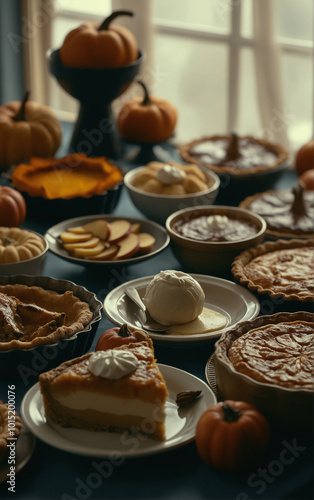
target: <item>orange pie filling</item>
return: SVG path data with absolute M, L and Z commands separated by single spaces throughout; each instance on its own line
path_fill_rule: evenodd
M 100 355 L 104 352 L 108 354 L 114 350 L 91 353 L 67 362 L 52 370 L 40 375 L 39 379 L 46 415 L 52 421 L 64 427 L 75 427 L 93 431 L 128 432 L 141 431 L 161 440 L 165 440 L 165 404 L 168 394 L 165 383 L 154 358 L 152 350 L 146 342 L 141 342 L 127 345 L 114 349 L 115 353 L 127 353 L 136 358 L 135 368 L 131 372 L 116 379 L 111 379 L 104 376 L 96 375 L 90 371 L 90 361 L 93 354 Z
M 301 389 L 313 391 L 314 387 L 313 371 L 314 361 L 314 324 L 303 321 L 285 322 L 277 324 L 266 325 L 252 330 L 244 334 L 233 342 L 228 352 L 228 357 L 236 371 L 242 373 L 259 382 L 281 386 L 290 389 Z

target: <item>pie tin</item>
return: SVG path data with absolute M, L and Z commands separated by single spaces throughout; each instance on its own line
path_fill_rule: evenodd
M 4 351 L 0 351 L 0 374 L 22 379 L 26 386 L 35 381 L 41 372 L 47 371 L 65 361 L 82 355 L 90 349 L 102 315 L 102 303 L 97 298 L 95 294 L 89 291 L 84 287 L 67 280 L 61 280 L 46 276 L 15 275 L 13 276 L 0 276 L 0 285 L 15 284 L 23 284 L 29 286 L 36 286 L 59 293 L 64 293 L 69 290 L 77 297 L 84 302 L 88 303 L 93 314 L 91 321 L 86 325 L 84 329 L 67 338 L 51 344 L 40 345 L 32 349 L 15 349 Z
M 292 313 L 277 313 L 272 315 L 260 316 L 251 321 L 243 322 L 231 330 L 222 334 L 221 338 L 215 343 L 215 368 L 217 389 L 222 399 L 241 400 L 252 404 L 262 413 L 273 422 L 288 429 L 307 431 L 313 428 L 314 391 L 310 390 L 285 388 L 279 385 L 263 383 L 255 380 L 247 375 L 236 371 L 228 357 L 228 351 L 234 340 L 253 329 L 270 324 L 277 324 L 283 322 L 304 321 L 313 323 L 314 314 L 303 311 Z

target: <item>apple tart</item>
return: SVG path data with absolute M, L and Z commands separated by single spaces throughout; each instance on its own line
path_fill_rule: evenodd
M 302 183 L 297 183 L 292 189 L 282 190 L 270 190 L 249 196 L 242 201 L 239 206 L 252 211 L 263 217 L 267 224 L 266 234 L 274 239 L 279 237 L 288 238 L 308 238 L 312 236 L 314 232 L 314 192 L 305 190 Z
M 258 139 L 252 136 L 245 136 L 241 137 L 234 133 L 227 135 L 220 135 L 208 136 L 201 138 L 180 146 L 179 151 L 182 158 L 187 162 L 203 166 L 208 168 L 219 174 L 229 174 L 235 176 L 241 176 L 269 171 L 283 164 L 289 157 L 289 152 L 280 145 L 263 139 Z
M 82 301 L 70 291 L 60 294 L 55 291 L 36 286 L 29 286 L 22 284 L 9 284 L 0 286 L 0 352 L 15 349 L 31 349 L 40 345 L 51 344 L 69 337 L 82 330 L 91 320 L 93 315 L 88 304 Z
M 281 297 L 289 301 L 297 300 L 295 301 L 308 302 L 314 300 L 314 283 L 313 279 L 314 261 L 314 240 L 309 238 L 304 240 L 300 239 L 269 241 L 263 244 L 258 245 L 243 252 L 235 258 L 232 264 L 232 272 L 235 278 L 252 290 L 256 291 L 261 294 L 267 294 L 271 297 Z

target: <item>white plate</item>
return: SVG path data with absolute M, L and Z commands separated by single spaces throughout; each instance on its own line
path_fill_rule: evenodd
M 193 440 L 195 436 L 196 425 L 202 413 L 210 406 L 217 402 L 215 395 L 205 382 L 185 371 L 166 365 L 158 364 L 167 386 L 169 395 L 166 405 L 166 441 L 159 441 L 143 434 L 132 435 L 116 433 L 86 431 L 86 430 L 63 428 L 46 420 L 39 384 L 35 384 L 24 396 L 21 406 L 21 414 L 26 425 L 38 438 L 55 447 L 73 453 L 90 456 L 105 457 L 116 453 L 124 457 L 133 457 L 163 452 L 183 445 Z M 177 393 L 186 390 L 202 390 L 202 395 L 188 408 L 179 410 L 175 402 Z
M 222 314 L 226 317 L 227 321 L 226 327 L 216 331 L 208 333 L 193 335 L 173 335 L 162 333 L 157 333 L 149 332 L 150 337 L 158 342 L 181 343 L 189 346 L 194 342 L 198 342 L 211 341 L 220 337 L 222 333 L 242 321 L 247 321 L 256 317 L 260 310 L 260 305 L 258 299 L 249 291 L 246 288 L 224 279 L 203 275 L 190 273 L 190 275 L 199 282 L 205 293 L 205 307 L 212 309 Z M 108 319 L 115 324 L 119 326 L 125 323 L 135 327 L 141 327 L 140 316 L 137 315 L 138 308 L 126 295 L 124 291 L 126 286 L 131 286 L 137 289 L 140 296 L 144 296 L 146 288 L 154 276 L 148 276 L 127 282 L 112 290 L 106 297 L 104 303 L 104 311 Z
M 66 220 L 53 226 L 46 232 L 45 237 L 48 242 L 50 251 L 57 255 L 63 259 L 73 263 L 90 267 L 99 266 L 110 268 L 114 266 L 119 266 L 129 264 L 134 264 L 145 260 L 152 257 L 160 252 L 168 246 L 170 239 L 165 228 L 158 224 L 148 220 L 137 218 L 133 218 L 121 216 L 115 216 L 104 214 L 98 214 L 74 218 Z M 140 223 L 141 227 L 141 232 L 146 232 L 150 234 L 155 238 L 154 249 L 150 252 L 125 259 L 118 260 L 98 261 L 93 261 L 81 258 L 71 257 L 63 247 L 59 238 L 60 234 L 71 227 L 82 225 L 98 219 L 104 219 L 109 222 L 120 219 L 128 220 L 131 224 L 136 223 Z

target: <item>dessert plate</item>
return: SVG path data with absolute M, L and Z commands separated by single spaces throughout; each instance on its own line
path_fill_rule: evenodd
M 215 395 L 205 382 L 187 372 L 167 365 L 160 364 L 158 365 L 165 380 L 169 394 L 166 404 L 166 441 L 159 441 L 143 434 L 132 435 L 125 433 L 94 432 L 86 430 L 63 428 L 46 420 L 39 384 L 35 384 L 26 394 L 23 399 L 20 410 L 23 420 L 31 432 L 45 442 L 57 448 L 70 452 L 83 455 L 102 457 L 112 456 L 116 453 L 124 457 L 135 457 L 163 452 L 186 444 L 194 439 L 197 423 L 202 413 L 210 406 L 217 402 Z M 177 393 L 187 390 L 202 390 L 202 395 L 194 403 L 184 408 L 179 409 L 175 401 Z
M 221 333 L 234 326 L 241 321 L 246 321 L 250 319 L 254 319 L 258 314 L 260 310 L 260 305 L 258 299 L 250 292 L 246 288 L 227 280 L 215 277 L 189 273 L 193 278 L 201 284 L 205 294 L 205 307 L 218 312 L 225 316 L 227 320 L 226 326 L 222 329 L 207 333 L 188 335 L 178 335 L 163 333 L 148 332 L 151 337 L 154 341 L 163 343 L 167 342 L 174 345 L 182 344 L 189 348 L 192 343 L 197 343 L 207 341 L 211 341 L 220 337 Z M 141 329 L 142 319 L 137 312 L 137 307 L 125 293 L 125 287 L 134 287 L 138 292 L 141 298 L 143 298 L 146 288 L 154 276 L 148 276 L 130 281 L 112 290 L 106 297 L 104 303 L 104 310 L 105 314 L 110 321 L 116 325 L 120 326 L 125 323 Z
M 70 262 L 88 267 L 100 266 L 104 268 L 112 269 L 113 266 L 119 266 L 129 264 L 135 264 L 152 257 L 160 252 L 168 246 L 170 239 L 165 228 L 158 224 L 148 220 L 137 218 L 133 218 L 121 216 L 115 216 L 104 214 L 72 218 L 59 223 L 47 230 L 45 237 L 48 242 L 50 251 L 65 260 Z M 119 260 L 93 261 L 82 258 L 72 257 L 63 247 L 60 242 L 59 235 L 71 227 L 83 225 L 98 219 L 104 219 L 109 223 L 114 221 L 123 219 L 128 221 L 132 224 L 139 223 L 141 228 L 141 232 L 150 233 L 155 239 L 155 244 L 151 251 L 131 257 Z
M 21 433 L 16 443 L 15 456 L 15 474 L 19 472 L 28 462 L 32 456 L 35 448 L 36 441 L 36 437 L 32 433 L 25 429 L 24 422 Z M 8 480 L 8 475 L 7 475 L 10 471 L 10 466 L 6 461 L 0 465 L 0 483 Z

